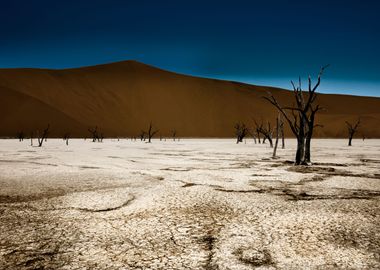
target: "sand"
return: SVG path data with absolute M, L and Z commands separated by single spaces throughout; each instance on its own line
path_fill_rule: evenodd
M 353 147 L 346 146 L 347 140 L 313 140 L 312 157 L 314 165 L 310 167 L 294 167 L 288 162 L 293 159 L 295 140 L 287 140 L 285 149 L 278 149 L 278 159 L 271 159 L 271 150 L 268 145 L 254 144 L 252 140 L 237 145 L 233 139 L 183 139 L 179 142 L 154 140 L 151 144 L 138 141 L 108 139 L 100 144 L 81 139 L 70 140 L 67 147 L 62 140 L 50 139 L 41 148 L 28 146 L 30 141 L 0 140 L 0 269 L 263 269 L 380 269 L 380 140 L 353 140 Z
M 258 121 L 271 121 L 273 126 L 278 113 L 272 105 L 262 98 L 270 91 L 285 105 L 291 105 L 295 102 L 291 92 L 271 87 L 250 85 L 233 82 L 187 76 L 166 71 L 134 61 L 125 61 L 116 63 L 83 68 L 59 70 L 37 69 L 0 69 L 0 136 L 15 136 L 21 130 L 28 135 L 33 131 L 40 130 L 51 124 L 50 136 L 61 137 L 67 132 L 76 137 L 90 136 L 87 129 L 97 125 L 107 137 L 126 136 L 138 136 L 142 129 L 146 130 L 151 120 L 162 136 L 169 136 L 174 128 L 180 137 L 234 137 L 234 125 L 238 122 L 244 122 L 252 129 L 254 124 L 253 117 Z M 347 136 L 345 121 L 355 122 L 361 116 L 362 124 L 357 137 L 380 138 L 380 98 L 320 94 L 318 102 L 325 109 L 316 116 L 316 122 L 324 127 L 315 129 L 314 133 L 315 137 L 342 138 Z M 312 76 L 317 74 L 318 68 L 310 71 Z M 289 78 L 289 88 L 291 79 L 297 79 L 298 74 L 294 74 L 295 78 Z M 286 128 L 286 133 L 290 136 L 290 131 Z M 329 70 L 325 72 L 328 79 Z M 321 86 L 325 82 L 323 76 Z

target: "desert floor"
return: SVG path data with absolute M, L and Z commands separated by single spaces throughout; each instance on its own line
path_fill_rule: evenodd
M 278 149 L 279 159 L 270 159 L 272 150 L 268 145 L 254 144 L 252 140 L 236 145 L 234 139 L 184 139 L 178 142 L 154 140 L 151 144 L 138 141 L 109 139 L 100 144 L 80 139 L 70 140 L 68 147 L 62 140 L 50 139 L 41 148 L 29 146 L 30 141 L 0 140 L 0 269 L 262 269 L 380 269 L 380 140 L 354 140 L 352 148 L 347 146 L 347 140 L 313 140 L 312 159 L 315 165 L 308 167 L 295 167 L 289 162 L 293 159 L 295 140 L 286 140 L 286 149 Z

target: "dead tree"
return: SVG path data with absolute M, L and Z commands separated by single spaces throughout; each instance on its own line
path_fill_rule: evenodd
M 25 137 L 25 135 L 23 131 L 19 131 L 17 134 L 17 137 L 21 143 L 24 139 Z
M 147 132 L 144 133 L 147 134 L 148 138 L 148 142 L 146 143 L 151 143 L 151 140 L 155 134 L 159 132 L 159 130 L 153 130 L 153 126 L 151 121 Z
M 141 131 L 139 135 L 139 137 L 141 141 L 145 141 L 146 137 L 145 139 L 146 133 L 146 132 L 142 130 Z
M 243 142 L 243 140 L 246 136 L 248 133 L 248 129 L 245 125 L 244 123 L 237 123 L 234 128 L 235 128 L 236 131 L 235 132 L 237 140 L 237 145 L 239 142 Z
M 92 142 L 96 142 L 97 140 L 99 141 L 98 127 L 97 126 L 94 128 L 90 128 L 87 130 L 91 133 L 92 137 Z
M 310 144 L 313 133 L 315 114 L 322 109 L 319 105 L 314 106 L 317 96 L 316 91 L 320 84 L 321 78 L 325 69 L 329 65 L 322 67 L 318 75 L 317 83 L 312 88 L 312 84 L 310 76 L 308 78 L 308 89 L 307 96 L 304 96 L 304 92 L 301 85 L 301 80 L 299 77 L 299 85 L 296 87 L 292 80 L 291 83 L 293 87 L 293 92 L 296 103 L 296 105 L 290 106 L 282 106 L 270 92 L 268 97 L 263 97 L 269 102 L 278 109 L 278 110 L 284 117 L 297 140 L 297 148 L 295 160 L 295 165 L 307 165 L 310 161 Z
M 41 147 L 42 147 L 42 145 L 45 139 L 45 141 L 46 141 L 50 126 L 49 123 L 46 129 L 45 128 L 41 137 L 39 136 L 39 132 L 37 131 L 38 142 L 38 146 Z
M 32 131 L 30 136 L 31 142 L 31 146 L 33 146 L 33 133 Z
M 263 143 L 265 143 L 265 140 L 268 140 L 270 144 L 270 147 L 273 147 L 273 141 L 272 139 L 273 131 L 271 127 L 271 125 L 269 121 L 267 123 L 267 127 L 264 126 L 263 123 L 259 124 L 255 121 L 256 129 L 258 133 L 263 135 Z
M 260 132 L 258 127 L 257 124 L 255 129 L 257 136 L 259 145 L 260 144 L 261 144 Z
M 261 130 L 263 123 L 262 125 L 262 121 L 259 126 L 258 122 L 254 119 L 253 119 L 255 124 L 254 133 L 255 131 L 258 139 L 258 143 L 261 144 L 260 132 L 260 128 Z
M 360 124 L 361 120 L 359 117 L 357 121 L 355 124 L 352 124 L 347 121 L 345 122 L 347 126 L 349 139 L 348 146 L 352 146 L 352 141 L 353 137 L 357 130 Z
M 70 138 L 70 133 L 66 133 L 63 135 L 63 139 L 66 143 L 67 146 L 68 144 L 68 142 Z
M 174 142 L 176 139 L 176 135 L 177 133 L 175 129 L 173 130 L 172 131 L 172 136 Z

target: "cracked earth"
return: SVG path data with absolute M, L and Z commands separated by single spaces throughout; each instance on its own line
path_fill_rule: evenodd
M 291 166 L 296 141 L 288 139 L 286 149 L 278 149 L 278 159 L 271 159 L 271 149 L 266 145 L 255 144 L 251 141 L 237 145 L 231 140 L 206 140 L 184 139 L 179 142 L 153 140 L 152 144 L 123 140 L 106 140 L 100 144 L 78 139 L 70 141 L 67 147 L 62 140 L 50 139 L 40 148 L 29 146 L 29 141 L 0 140 L 0 269 L 380 269 L 380 140 L 354 141 L 354 146 L 347 148 L 345 140 L 314 140 L 312 152 L 313 167 Z

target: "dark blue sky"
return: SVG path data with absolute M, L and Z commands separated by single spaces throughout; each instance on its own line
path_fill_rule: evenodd
M 30 1 L 0 0 L 0 67 L 31 67 L 60 68 L 75 67 L 131 59 L 181 73 L 290 88 L 289 80 L 309 74 L 316 75 L 321 65 L 330 64 L 321 85 L 320 91 L 380 96 L 380 1 L 373 0 L 361 1 L 239 1 L 197 1 L 158 1 L 79 0 L 51 1 L 34 0 Z

